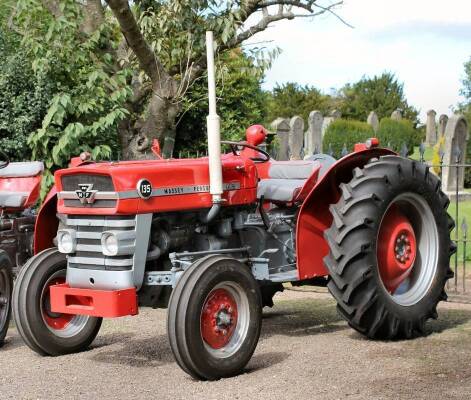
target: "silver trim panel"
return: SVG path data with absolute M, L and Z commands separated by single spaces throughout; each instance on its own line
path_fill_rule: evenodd
M 189 185 L 187 186 L 178 186 L 152 189 L 152 195 L 148 198 L 155 197 L 159 197 L 190 194 L 201 193 L 210 193 L 210 185 Z M 116 200 L 139 199 L 141 198 L 137 190 L 129 190 L 131 191 L 113 192 L 102 192 L 98 191 L 94 196 L 94 200 Z M 58 193 L 58 199 L 77 200 L 76 192 L 72 191 L 63 191 Z M 239 182 L 234 182 L 232 183 L 225 183 L 223 186 L 224 191 L 240 190 L 241 186 Z

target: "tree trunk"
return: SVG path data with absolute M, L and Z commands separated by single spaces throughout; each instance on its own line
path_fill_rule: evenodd
M 162 152 L 162 157 L 167 158 L 172 157 L 174 147 L 176 131 L 176 117 L 180 111 L 180 107 L 169 99 L 154 94 L 148 104 L 146 112 L 146 117 L 135 122 L 125 121 L 119 126 L 119 133 L 122 151 L 122 157 L 125 159 L 151 159 L 155 157 L 152 153 L 151 147 L 154 139 L 158 139 Z

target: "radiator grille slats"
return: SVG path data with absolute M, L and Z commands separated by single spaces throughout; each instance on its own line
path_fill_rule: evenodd
M 110 230 L 117 231 L 131 231 L 136 229 L 136 225 L 135 216 L 85 216 L 69 215 L 67 218 L 67 227 L 76 231 L 77 245 L 77 251 L 68 257 L 69 267 L 83 269 L 110 270 L 131 270 L 133 266 L 133 255 L 117 256 L 106 256 L 102 253 L 101 238 L 102 232 Z

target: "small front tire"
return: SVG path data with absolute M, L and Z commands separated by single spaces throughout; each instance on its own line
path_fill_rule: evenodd
M 183 370 L 196 379 L 205 380 L 214 380 L 239 374 L 250 360 L 258 342 L 261 326 L 261 298 L 258 284 L 247 267 L 234 259 L 218 256 L 210 256 L 196 262 L 185 272 L 176 285 L 169 302 L 167 329 L 172 350 L 178 363 Z
M 55 313 L 51 311 L 49 295 L 50 286 L 65 282 L 67 264 L 65 256 L 53 248 L 43 251 L 29 260 L 22 269 L 17 279 L 13 293 L 13 313 L 17 329 L 27 345 L 34 351 L 42 355 L 56 356 L 84 351 L 93 341 L 101 328 L 102 319 L 88 316 Z
M 12 264 L 10 259 L 5 251 L 0 251 L 0 347 L 4 345 L 4 340 L 8 331 L 11 314 L 11 300 L 13 284 L 12 268 Z

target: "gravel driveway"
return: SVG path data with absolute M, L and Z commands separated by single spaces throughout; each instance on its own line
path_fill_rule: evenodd
M 166 311 L 145 309 L 138 317 L 106 321 L 91 350 L 84 353 L 54 358 L 43 358 L 30 351 L 22 342 L 15 329 L 11 329 L 4 348 L 0 349 L 0 399 L 186 399 L 415 399 L 469 399 L 471 391 L 471 306 L 449 303 L 440 307 L 440 320 L 429 323 L 430 334 L 425 338 L 404 342 L 374 342 L 365 339 L 350 329 L 337 315 L 334 303 L 327 294 L 291 290 L 277 296 L 275 308 L 265 311 L 262 336 L 255 354 L 243 375 L 215 382 L 196 382 L 176 367 L 165 332 Z

